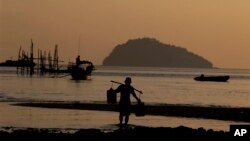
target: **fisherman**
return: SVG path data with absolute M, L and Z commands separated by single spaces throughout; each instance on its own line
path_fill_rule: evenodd
M 130 77 L 127 77 L 125 80 L 125 84 L 123 84 L 119 85 L 117 89 L 116 88 L 115 93 L 119 93 L 119 92 L 121 93 L 120 97 L 119 106 L 119 116 L 120 126 L 122 126 L 123 124 L 123 120 L 125 116 L 125 121 L 124 125 L 126 126 L 127 126 L 129 119 L 129 118 L 131 111 L 131 107 L 130 94 L 132 94 L 135 99 L 136 99 L 139 104 L 141 101 L 136 95 L 134 89 L 131 85 L 132 81 Z
M 81 63 L 80 59 L 80 55 L 78 55 L 76 59 L 76 67 L 80 67 L 79 66 Z

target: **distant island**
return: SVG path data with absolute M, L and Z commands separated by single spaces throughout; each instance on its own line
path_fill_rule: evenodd
M 103 65 L 106 66 L 129 66 L 150 67 L 163 67 L 186 68 L 211 68 L 214 66 L 211 62 L 200 56 L 191 52 L 184 48 L 162 43 L 157 40 L 153 38 L 140 38 L 136 39 L 132 39 L 123 44 L 117 45 L 110 54 L 110 55 L 103 60 Z

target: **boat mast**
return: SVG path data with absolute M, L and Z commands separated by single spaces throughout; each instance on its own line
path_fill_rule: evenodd
M 79 56 L 80 55 L 80 51 L 81 39 L 81 33 L 79 36 L 78 47 L 78 51 L 77 55 Z

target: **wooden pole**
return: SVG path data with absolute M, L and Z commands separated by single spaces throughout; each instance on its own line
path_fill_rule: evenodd
M 142 94 L 144 93 L 142 91 L 135 88 L 134 89 L 134 90 Z M 124 84 L 116 81 L 115 81 L 111 80 L 110 82 L 120 84 Z

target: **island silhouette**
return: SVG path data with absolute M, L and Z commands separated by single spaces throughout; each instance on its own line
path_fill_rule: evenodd
M 209 61 L 201 56 L 198 55 L 188 51 L 187 49 L 173 45 L 161 43 L 161 42 L 153 38 L 144 37 L 146 38 L 131 39 L 126 42 L 127 43 L 117 45 L 112 51 L 103 61 L 103 65 L 106 66 L 128 66 L 151 67 L 163 67 L 184 68 L 212 68 L 213 64 Z

